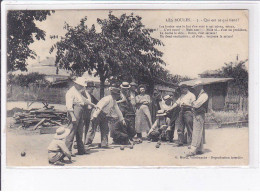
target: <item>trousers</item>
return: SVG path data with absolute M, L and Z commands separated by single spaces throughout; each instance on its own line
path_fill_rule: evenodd
M 84 123 L 84 110 L 82 106 L 75 105 L 74 107 L 74 111 L 73 111 L 76 118 L 76 122 L 74 123 L 72 123 L 71 117 L 69 114 L 69 118 L 70 122 L 68 127 L 70 130 L 70 132 L 66 139 L 65 143 L 69 150 L 71 151 L 72 149 L 73 142 L 75 135 L 76 137 L 77 147 L 79 155 L 80 154 L 84 154 L 85 150 L 84 149 L 84 145 L 82 140 Z
M 170 126 L 171 130 L 169 131 L 168 132 L 169 141 L 172 141 L 174 137 L 175 127 L 176 120 L 177 120 L 179 116 L 180 109 L 181 108 L 177 107 L 176 108 L 171 111 L 171 112 L 167 114 L 167 117 L 170 118 Z
M 89 109 L 85 108 L 84 116 L 85 118 L 84 117 L 85 124 L 84 122 L 85 127 L 84 134 L 84 144 L 86 144 L 87 134 L 89 130 L 90 124 L 91 115 L 92 109 Z
M 179 114 L 179 127 L 177 131 L 178 133 L 178 139 L 179 143 L 183 144 L 186 143 L 190 144 L 192 140 L 193 124 L 193 113 L 190 111 L 180 111 Z M 187 130 L 187 139 L 186 142 L 184 136 L 185 128 L 186 128 Z
M 196 114 L 194 117 L 194 125 L 192 139 L 191 145 L 194 147 L 196 147 L 196 151 L 201 151 L 203 150 L 204 138 L 205 130 L 204 126 L 205 120 L 205 113 L 200 113 L 202 114 Z
M 91 120 L 90 123 L 90 129 L 88 131 L 86 139 L 86 143 L 87 145 L 92 144 L 93 141 L 95 136 L 96 131 L 98 126 L 100 127 L 101 139 L 101 146 L 104 147 L 108 146 L 108 136 L 109 132 L 108 119 L 105 113 L 101 111 L 100 113 L 95 120 Z

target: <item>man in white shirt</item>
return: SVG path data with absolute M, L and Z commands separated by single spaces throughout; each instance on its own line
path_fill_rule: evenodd
M 89 101 L 82 96 L 81 91 L 86 85 L 86 79 L 82 77 L 77 77 L 74 81 L 73 79 L 74 85 L 67 91 L 66 96 L 66 107 L 68 112 L 68 116 L 70 121 L 69 128 L 70 128 L 70 132 L 66 139 L 66 145 L 71 153 L 74 137 L 76 136 L 77 147 L 79 155 L 83 155 L 85 152 L 84 145 L 82 140 L 84 123 L 84 110 L 83 106 L 86 105 L 94 106 L 94 104 Z
M 93 96 L 93 92 L 95 88 L 95 85 L 93 81 L 89 81 L 88 80 L 87 85 L 83 91 L 82 92 L 83 97 L 84 97 L 92 103 L 96 105 L 98 102 L 98 100 Z M 86 144 L 86 139 L 87 133 L 89 129 L 89 126 L 91 117 L 91 113 L 94 107 L 95 106 L 89 105 L 85 105 L 84 108 L 85 112 L 84 113 L 85 123 L 84 140 L 84 144 Z
M 203 146 L 205 139 L 205 130 L 204 126 L 205 120 L 205 113 L 207 112 L 208 106 L 208 94 L 204 91 L 202 83 L 198 81 L 194 86 L 195 92 L 197 95 L 198 96 L 196 100 L 192 103 L 194 115 L 194 126 L 193 130 L 192 141 L 190 149 L 192 150 L 186 154 L 187 158 L 188 156 L 192 156 L 197 154 L 201 154 L 203 151 Z
M 120 89 L 113 87 L 111 87 L 110 91 L 111 95 L 106 96 L 101 99 L 97 104 L 95 109 L 93 112 L 90 123 L 91 128 L 90 129 L 87 134 L 87 137 L 86 144 L 89 145 L 91 144 L 95 136 L 97 126 L 100 126 L 101 138 L 101 147 L 104 148 L 109 148 L 108 145 L 108 136 L 109 132 L 108 119 L 107 117 L 113 112 L 114 112 L 118 115 L 120 123 L 121 121 L 123 125 L 126 125 L 123 115 L 118 106 L 116 101 L 120 96 Z
M 189 86 L 188 86 L 185 84 L 184 84 L 180 86 L 181 94 L 181 95 L 169 110 L 167 111 L 168 113 L 172 111 L 176 108 L 178 107 L 180 108 L 179 115 L 179 127 L 177 131 L 178 133 L 178 146 L 183 146 L 184 143 L 186 143 L 190 144 L 192 139 L 193 123 L 192 104 L 196 99 L 195 95 L 189 91 Z M 184 141 L 186 141 L 184 137 L 184 136 L 185 126 L 187 130 L 187 142 Z

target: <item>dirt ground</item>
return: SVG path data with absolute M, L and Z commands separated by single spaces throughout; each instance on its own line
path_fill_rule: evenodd
M 91 149 L 89 154 L 79 156 L 78 154 L 74 159 L 72 164 L 66 164 L 66 166 L 194 166 L 198 165 L 206 166 L 210 165 L 211 166 L 220 165 L 224 166 L 235 165 L 248 165 L 248 128 L 223 128 L 221 129 L 214 129 L 206 130 L 206 138 L 205 151 L 203 154 L 190 158 L 183 158 L 184 153 L 188 151 L 187 146 L 183 147 L 177 147 L 170 143 L 164 143 L 158 148 L 155 147 L 156 143 L 145 141 L 141 144 L 136 144 L 133 149 L 125 148 L 124 150 L 120 150 L 120 146 L 112 145 L 113 149 Z M 23 129 L 7 129 L 7 147 L 6 145 L 7 153 L 7 166 L 49 166 L 47 149 L 48 145 L 53 138 L 53 134 L 39 134 L 39 131 L 27 131 Z M 97 133 L 93 143 L 96 144 L 100 142 L 100 133 Z M 26 156 L 21 158 L 21 152 L 26 152 Z M 109 143 L 112 143 L 112 139 L 109 139 Z M 76 154 L 76 149 L 72 151 Z

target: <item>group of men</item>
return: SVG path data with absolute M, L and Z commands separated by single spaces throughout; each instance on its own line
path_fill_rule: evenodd
M 208 108 L 208 94 L 204 91 L 202 82 L 196 82 L 192 87 L 184 84 L 179 86 L 181 94 L 179 98 L 174 102 L 172 98 L 168 94 L 162 99 L 164 100 L 161 104 L 161 109 L 157 115 L 158 118 L 152 128 L 149 132 L 150 138 L 157 140 L 163 140 L 172 141 L 175 128 L 175 123 L 178 117 L 179 119 L 179 125 L 177 131 L 178 136 L 178 140 L 177 145 L 180 146 L 187 144 L 190 151 L 185 156 L 190 156 L 198 154 L 203 152 L 203 145 L 205 142 L 205 131 L 204 127 L 205 119 L 205 114 Z
M 149 104 L 151 103 L 150 96 L 145 93 L 145 87 L 140 85 L 139 90 L 140 96 L 137 92 L 138 85 L 134 83 L 123 82 L 120 86 L 112 85 L 109 88 L 110 94 L 102 98 L 98 101 L 92 94 L 95 87 L 94 83 L 85 79 L 84 77 L 77 77 L 74 81 L 74 85 L 66 92 L 66 105 L 68 113 L 69 123 L 68 127 L 70 130 L 65 140 L 65 144 L 72 157 L 72 147 L 76 136 L 76 147 L 80 156 L 86 153 L 86 148 L 92 144 L 96 132 L 99 126 L 101 137 L 101 142 L 100 147 L 105 148 L 110 148 L 108 145 L 108 138 L 109 132 L 115 144 L 130 144 L 134 143 L 133 139 L 136 134 L 140 144 L 142 141 L 142 132 L 144 127 L 147 134 L 148 139 L 159 141 L 157 140 L 173 141 L 174 132 L 176 119 L 179 118 L 179 126 L 177 131 L 178 135 L 178 146 L 189 145 L 190 151 L 187 156 L 195 155 L 202 151 L 204 139 L 204 126 L 205 114 L 207 110 L 207 104 L 208 96 L 203 89 L 202 83 L 196 83 L 193 88 L 195 92 L 190 92 L 188 85 L 180 85 L 181 95 L 174 103 L 171 96 L 167 95 L 163 97 L 163 103 L 161 103 L 156 115 L 156 119 L 153 124 L 149 109 Z M 111 128 L 110 121 L 114 116 L 118 119 Z M 185 127 L 187 132 L 187 138 L 185 138 Z

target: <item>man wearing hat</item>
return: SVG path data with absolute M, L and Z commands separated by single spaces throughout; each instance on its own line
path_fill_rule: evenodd
M 134 126 L 135 126 L 135 111 L 134 107 L 131 102 L 130 95 L 129 97 L 129 92 L 130 84 L 127 82 L 123 82 L 120 87 L 121 87 L 121 100 L 119 101 L 117 101 L 119 108 L 121 111 L 125 120 L 126 124 L 127 125 L 122 125 L 122 123 L 121 122 L 117 122 L 113 128 L 111 130 L 111 137 L 113 138 L 114 142 L 114 143 L 123 144 L 128 144 L 129 140 L 131 141 L 132 139 L 136 134 Z
M 66 96 L 66 106 L 68 113 L 69 121 L 70 119 L 69 127 L 71 131 L 70 132 L 66 139 L 66 145 L 70 151 L 71 153 L 74 137 L 76 136 L 77 147 L 79 155 L 83 155 L 85 152 L 84 145 L 82 140 L 84 123 L 84 105 L 89 105 L 94 106 L 94 104 L 90 102 L 90 101 L 83 97 L 81 93 L 83 88 L 87 85 L 86 83 L 86 79 L 82 77 L 77 77 L 74 81 L 73 79 L 74 85 L 67 91 Z
M 97 104 L 95 110 L 93 110 L 93 112 L 90 123 L 91 128 L 90 129 L 87 134 L 87 138 L 86 143 L 88 145 L 92 144 L 96 132 L 97 126 L 100 126 L 101 138 L 101 147 L 104 148 L 108 148 L 108 137 L 109 131 L 108 120 L 108 116 L 110 116 L 113 111 L 118 115 L 120 123 L 121 121 L 124 126 L 126 124 L 122 113 L 120 110 L 116 101 L 120 96 L 120 89 L 119 89 L 115 87 L 110 87 L 110 92 L 111 94 L 102 98 Z
M 130 97 L 130 87 L 131 87 L 129 83 L 127 82 L 122 82 L 122 84 L 120 86 L 121 90 L 120 97 L 121 98 L 118 102 L 117 100 L 117 103 L 125 102 L 127 99 L 128 98 Z
M 59 165 L 64 165 L 62 162 L 65 156 L 67 156 L 71 161 L 71 154 L 66 145 L 64 140 L 70 132 L 71 131 L 67 128 L 63 127 L 59 127 L 56 131 L 56 133 L 53 140 L 51 142 L 48 147 L 48 156 L 49 162 L 50 164 Z
M 98 101 L 93 95 L 93 92 L 95 88 L 95 85 L 93 81 L 87 81 L 87 84 L 85 88 L 86 89 L 82 91 L 83 98 L 84 97 L 89 101 L 95 105 L 99 102 Z M 84 113 L 85 123 L 84 140 L 84 144 L 86 144 L 86 139 L 87 133 L 89 129 L 90 120 L 91 116 L 91 111 L 93 110 L 94 106 L 92 105 L 85 105 L 84 107 L 85 111 Z
M 190 156 L 198 154 L 203 152 L 203 146 L 205 139 L 205 131 L 204 127 L 205 119 L 205 113 L 207 112 L 208 108 L 208 94 L 204 91 L 202 82 L 198 81 L 197 81 L 193 87 L 197 96 L 197 99 L 192 103 L 194 115 L 194 125 L 192 139 L 190 150 L 190 152 L 185 156 Z
M 184 131 L 186 126 L 187 132 L 187 143 L 189 144 L 191 143 L 193 127 L 193 121 L 192 104 L 196 99 L 195 95 L 189 91 L 189 86 L 185 84 L 181 84 L 183 85 L 180 85 L 181 95 L 173 105 L 167 112 L 168 113 L 169 113 L 178 107 L 180 108 L 179 115 L 179 119 L 180 121 L 178 131 L 177 129 L 178 135 L 178 146 L 183 146 L 184 142 Z
M 168 117 L 170 120 L 170 126 L 171 126 L 169 131 L 168 133 L 169 137 L 169 141 L 172 142 L 173 142 L 174 135 L 175 129 L 175 123 L 179 115 L 179 107 L 177 107 L 172 110 L 168 112 L 166 111 L 170 110 L 173 105 L 173 100 L 172 96 L 168 95 L 166 95 L 165 97 L 164 95 L 161 105 L 162 110 L 163 110 L 167 112 L 166 117 Z
M 130 99 L 132 104 L 135 110 L 136 102 L 136 96 L 138 95 L 137 90 L 138 85 L 134 82 L 131 82 L 130 85 L 131 86 L 130 89 Z
M 169 141 L 169 133 L 171 129 L 170 126 L 170 119 L 166 117 L 166 112 L 165 114 L 164 110 L 158 110 L 158 111 L 156 115 L 157 119 L 156 120 L 152 126 L 148 133 L 148 138 L 149 138 L 153 141 Z

